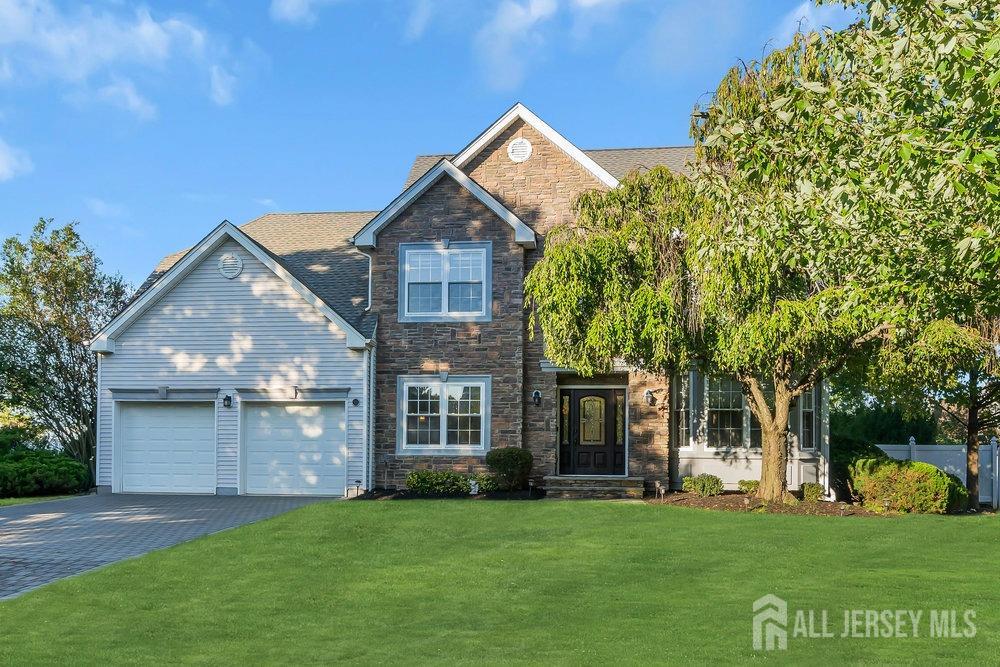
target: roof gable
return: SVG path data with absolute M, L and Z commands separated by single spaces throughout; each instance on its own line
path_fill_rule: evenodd
M 515 234 L 515 242 L 532 249 L 536 246 L 535 232 L 476 182 L 447 159 L 442 159 L 408 187 L 354 236 L 353 241 L 357 247 L 376 247 L 378 232 L 409 206 L 414 201 L 442 177 L 448 176 L 471 193 L 499 217 L 510 225 Z
M 499 135 L 518 119 L 532 127 L 579 164 L 597 179 L 611 188 L 617 187 L 619 181 L 603 167 L 543 121 L 521 103 L 517 103 L 455 156 L 452 161 L 456 167 L 463 168 Z
M 115 348 L 115 337 L 129 327 L 161 298 L 196 268 L 210 253 L 230 239 L 236 242 L 276 275 L 283 280 L 306 301 L 315 307 L 326 317 L 346 333 L 348 348 L 362 349 L 369 341 L 358 330 L 294 276 L 279 259 L 226 220 L 156 279 L 151 286 L 105 326 L 95 337 L 91 343 L 91 350 L 96 352 L 113 353 Z

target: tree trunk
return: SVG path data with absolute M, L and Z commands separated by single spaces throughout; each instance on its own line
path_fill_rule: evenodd
M 782 502 L 788 492 L 787 483 L 788 437 L 787 422 L 784 427 L 762 428 L 762 465 L 758 496 L 763 502 Z
M 761 425 L 762 445 L 762 466 L 757 497 L 764 502 L 783 502 L 788 495 L 787 478 L 788 448 L 788 418 L 792 396 L 783 383 L 776 383 L 773 409 L 768 403 L 762 388 L 757 380 L 751 379 L 743 383 L 749 388 L 751 407 Z
M 966 437 L 967 453 L 967 471 L 966 486 L 968 490 L 970 507 L 979 508 L 979 432 L 980 428 L 979 419 L 978 369 L 973 369 L 969 374 L 970 397 L 968 408 L 968 416 Z

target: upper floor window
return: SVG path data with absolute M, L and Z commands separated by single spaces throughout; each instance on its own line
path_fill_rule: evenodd
M 449 243 L 428 243 L 400 244 L 399 321 L 404 322 L 463 321 L 490 321 L 492 312 L 491 269 L 491 243 L 463 242 Z

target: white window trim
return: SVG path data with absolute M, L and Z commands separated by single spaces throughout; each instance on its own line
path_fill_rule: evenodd
M 694 388 L 696 379 L 694 370 L 689 370 L 687 373 L 676 376 L 678 386 L 674 391 L 673 401 L 671 407 L 671 418 L 675 420 L 677 411 L 677 402 L 681 395 L 686 391 L 685 399 L 687 404 L 687 431 L 688 435 L 686 443 L 682 444 L 676 448 L 680 451 L 695 451 L 695 443 L 698 438 L 695 428 L 695 416 L 693 386 Z M 687 381 L 687 388 L 684 387 L 683 380 L 686 375 Z M 676 435 L 676 424 L 673 431 Z
M 803 437 L 803 431 L 805 423 L 803 416 L 804 409 L 803 408 L 804 402 L 802 399 L 804 395 L 799 396 L 798 405 L 797 407 L 798 411 L 799 424 L 797 445 L 800 451 L 813 453 L 818 451 L 819 429 L 816 427 L 820 426 L 818 417 L 820 400 L 816 397 L 818 385 L 809 389 L 809 393 L 812 394 L 813 407 L 812 408 L 813 415 L 812 419 L 813 423 L 813 447 L 802 447 Z
M 727 447 L 711 445 L 708 438 L 710 405 L 709 407 L 709 388 L 711 377 L 720 378 L 706 373 L 703 376 L 703 397 L 701 415 L 704 426 L 703 431 L 703 446 L 706 451 L 717 451 L 731 449 Z M 741 391 L 741 401 L 743 417 L 741 431 L 741 448 L 745 450 L 750 448 L 750 443 L 749 420 L 747 416 L 747 411 L 748 405 L 745 397 Z M 734 412 L 736 410 L 727 410 Z
M 397 377 L 397 406 L 396 415 L 397 425 L 396 454 L 401 455 L 434 456 L 484 456 L 490 448 L 491 404 L 491 376 L 454 376 L 444 373 L 437 375 L 402 375 Z M 481 429 L 479 446 L 447 446 L 447 398 L 446 387 L 451 384 L 474 385 L 481 387 Z M 415 385 L 425 386 L 430 385 L 437 386 L 441 407 L 440 411 L 441 425 L 441 444 L 436 446 L 419 445 L 410 447 L 406 443 L 407 388 Z
M 488 322 L 492 320 L 492 243 L 488 241 L 484 242 L 451 242 L 444 241 L 436 243 L 401 243 L 399 247 L 398 322 Z M 482 309 L 478 312 L 447 312 L 450 259 L 452 252 L 465 251 L 471 250 L 483 252 Z M 428 251 L 438 252 L 441 257 L 441 310 L 437 312 L 409 313 L 408 306 L 407 256 L 411 252 L 426 252 Z

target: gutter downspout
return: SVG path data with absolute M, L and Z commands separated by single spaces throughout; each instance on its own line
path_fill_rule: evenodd
M 367 257 L 368 261 L 368 278 L 367 299 L 367 303 L 364 312 L 370 312 L 372 304 L 372 272 L 373 258 L 369 253 L 365 252 L 359 248 L 356 248 L 359 252 Z

